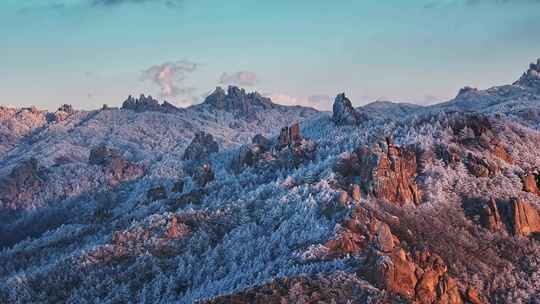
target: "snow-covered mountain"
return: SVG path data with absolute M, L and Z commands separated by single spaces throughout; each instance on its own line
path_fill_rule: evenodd
M 182 109 L 146 96 L 129 97 L 121 107 L 79 112 L 66 104 L 53 113 L 31 109 L 0 109 L 0 303 L 16 303 L 456 303 L 534 303 L 540 300 L 540 189 L 540 138 L 539 127 L 540 65 L 538 61 L 515 84 L 483 90 L 464 88 L 452 101 L 432 106 L 376 102 L 356 109 L 344 94 L 338 94 L 331 114 L 309 108 L 280 106 L 256 93 L 248 93 L 236 87 L 218 88 L 201 104 Z

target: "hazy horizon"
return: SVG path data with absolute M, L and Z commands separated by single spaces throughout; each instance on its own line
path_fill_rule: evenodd
M 328 110 L 336 93 L 346 92 L 356 107 L 376 100 L 429 104 L 450 100 L 463 85 L 483 88 L 514 82 L 529 64 L 539 56 L 540 42 L 532 37 L 540 26 L 538 1 L 497 1 L 481 0 L 450 1 L 367 2 L 343 1 L 332 3 L 321 1 L 275 1 L 264 3 L 243 0 L 225 4 L 216 1 L 104 0 L 62 0 L 22 1 L 9 0 L 0 3 L 0 32 L 4 45 L 0 50 L 0 58 L 3 105 L 20 107 L 33 105 L 51 110 L 66 102 L 80 109 L 94 109 L 106 104 L 117 107 L 129 95 L 144 94 L 182 106 L 198 103 L 217 86 L 237 85 L 273 98 L 276 103 L 305 105 Z

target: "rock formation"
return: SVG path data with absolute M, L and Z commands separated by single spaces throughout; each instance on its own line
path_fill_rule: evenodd
M 89 164 L 99 166 L 103 168 L 107 183 L 111 186 L 115 186 L 124 181 L 128 181 L 136 179 L 143 175 L 143 169 L 138 165 L 132 163 L 122 157 L 118 151 L 108 148 L 103 145 L 91 149 L 89 157 Z
M 220 296 L 216 298 L 202 303 L 211 304 L 224 304 L 228 303 L 245 304 L 290 303 L 369 303 L 377 304 L 388 303 L 394 300 L 392 297 L 385 296 L 382 292 L 374 288 L 368 283 L 351 274 L 339 271 L 333 274 L 327 275 L 315 275 L 276 279 L 269 283 L 234 294 Z
M 491 198 L 487 203 L 483 205 L 481 216 L 481 222 L 483 226 L 494 232 L 500 231 L 504 228 L 504 224 L 501 218 L 497 204 L 495 199 Z
M 536 63 L 532 63 L 529 65 L 529 69 L 521 76 L 519 80 L 514 83 L 514 85 L 518 85 L 531 88 L 540 89 L 540 59 L 538 59 Z
M 480 223 L 486 228 L 493 232 L 504 231 L 506 230 L 513 235 L 520 236 L 529 236 L 532 234 L 540 232 L 540 215 L 537 209 L 520 198 L 514 198 L 507 202 L 501 202 L 497 203 L 495 199 L 491 198 L 488 202 L 484 203 L 479 211 Z
M 332 119 L 336 125 L 358 125 L 365 119 L 352 105 L 351 101 L 346 97 L 344 93 L 340 93 L 335 99 L 333 106 L 333 114 Z
M 508 151 L 500 141 L 495 141 L 495 142 L 491 144 L 491 150 L 494 156 L 495 156 L 509 164 L 513 164 L 513 159 L 509 152 Z
M 501 170 L 497 164 L 490 160 L 486 158 L 481 158 L 471 153 L 468 153 L 466 165 L 470 173 L 476 177 L 491 177 L 500 174 Z
M 39 168 L 38 162 L 35 158 L 31 158 L 22 162 L 11 170 L 11 173 L 0 182 L 0 209 L 5 209 L 14 210 L 23 209 L 25 204 L 31 203 L 35 195 L 40 192 L 42 187 L 44 186 L 46 175 L 44 171 Z
M 296 123 L 291 126 L 282 128 L 280 134 L 274 143 L 260 135 L 256 135 L 252 140 L 253 144 L 241 147 L 236 158 L 232 164 L 233 169 L 238 172 L 245 167 L 259 167 L 263 168 L 270 167 L 297 167 L 303 163 L 314 159 L 316 152 L 317 146 L 315 142 L 302 137 L 299 124 Z
M 254 118 L 256 113 L 261 110 L 270 109 L 276 106 L 269 98 L 264 97 L 257 92 L 247 93 L 242 89 L 235 86 L 229 86 L 226 93 L 221 87 L 217 87 L 214 92 L 209 95 L 205 100 L 204 103 L 216 109 L 223 110 L 230 112 L 243 117 Z
M 178 108 L 171 104 L 166 101 L 163 102 L 163 104 L 159 104 L 159 102 L 151 96 L 146 96 L 142 93 L 139 98 L 135 98 L 130 95 L 128 97 L 122 104 L 122 109 L 126 109 L 131 110 L 138 112 L 155 111 L 167 113 L 173 113 L 180 110 Z
M 0 156 L 2 156 L 16 145 L 18 141 L 26 136 L 30 135 L 33 131 L 46 125 L 47 121 L 46 115 L 44 111 L 41 111 L 34 107 L 18 109 L 0 106 Z
M 341 177 L 341 183 L 343 187 L 348 187 L 348 185 L 360 184 L 361 188 L 368 193 L 378 198 L 385 199 L 393 203 L 401 205 L 412 203 L 418 205 L 421 201 L 421 192 L 415 181 L 418 169 L 416 151 L 414 147 L 399 147 L 394 145 L 387 138 L 387 142 L 374 147 L 370 149 L 366 147 L 361 147 L 354 152 L 346 155 L 340 158 L 334 169 Z
M 353 215 L 342 224 L 342 229 L 337 234 L 335 238 L 327 242 L 323 247 L 328 249 L 319 251 L 323 254 L 311 258 L 322 259 L 341 257 L 352 255 L 366 257 L 359 260 L 363 261 L 356 272 L 380 289 L 402 297 L 414 303 L 444 303 L 459 304 L 464 302 L 458 287 L 457 281 L 449 274 L 447 266 L 441 257 L 432 253 L 424 247 L 418 246 L 411 249 L 402 246 L 400 240 L 393 234 L 389 225 L 379 219 L 371 212 L 361 206 L 354 209 Z
M 210 154 L 219 152 L 219 145 L 214 139 L 212 135 L 204 132 L 198 132 L 190 144 L 186 149 L 183 156 L 183 160 L 192 160 L 197 161 L 206 160 Z
M 73 108 L 70 104 L 64 104 L 58 108 L 56 112 L 52 113 L 47 113 L 47 120 L 49 123 L 54 122 L 60 122 L 64 121 L 64 120 L 75 112 Z
M 528 236 L 534 233 L 540 233 L 540 216 L 538 212 L 534 207 L 520 199 L 513 199 L 511 203 L 512 209 L 512 217 L 511 217 L 513 232 L 514 235 L 523 236 Z
M 523 184 L 523 190 L 527 192 L 535 194 L 540 196 L 540 190 L 538 187 L 539 182 L 538 184 L 539 179 L 537 175 L 533 173 L 530 173 L 526 174 L 521 177 Z

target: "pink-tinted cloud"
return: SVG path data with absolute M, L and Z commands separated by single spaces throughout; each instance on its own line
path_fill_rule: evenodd
M 175 97 L 181 95 L 192 94 L 195 88 L 185 86 L 185 81 L 188 75 L 196 71 L 199 66 L 198 64 L 183 59 L 182 61 L 168 62 L 158 65 L 153 66 L 143 71 L 141 79 L 145 81 L 150 81 L 161 88 L 160 96 L 164 97 Z

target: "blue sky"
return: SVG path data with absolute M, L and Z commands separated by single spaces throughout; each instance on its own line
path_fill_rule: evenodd
M 379 99 L 427 104 L 452 98 L 459 88 L 468 85 L 482 88 L 513 82 L 540 53 L 540 0 L 430 0 L 388 1 L 248 0 L 222 1 L 196 0 L 3 0 L 0 4 L 0 88 L 2 105 L 19 106 L 35 105 L 53 110 L 63 103 L 70 103 L 77 108 L 92 109 L 104 104 L 119 105 L 127 95 L 145 93 L 183 106 L 198 102 L 217 85 L 235 84 L 272 96 L 279 102 L 312 105 L 323 109 L 331 107 L 331 99 L 339 92 L 346 92 L 356 106 Z

